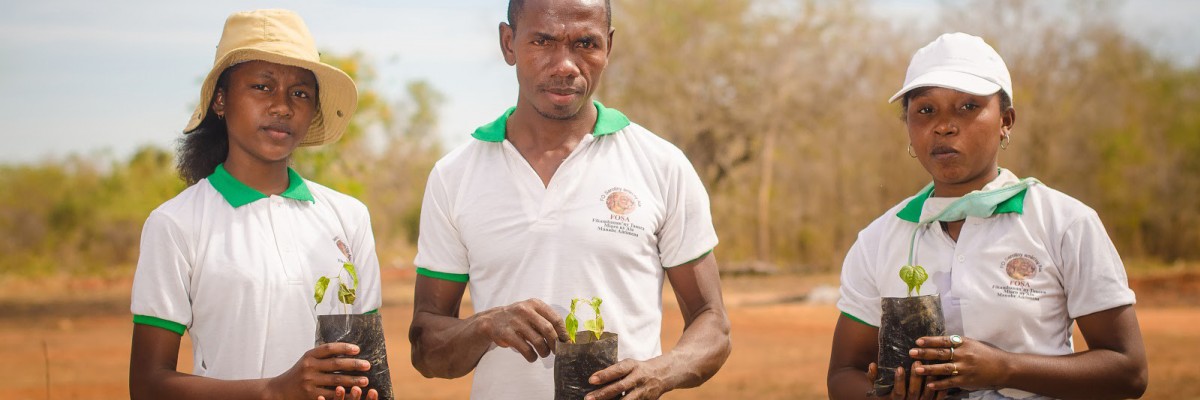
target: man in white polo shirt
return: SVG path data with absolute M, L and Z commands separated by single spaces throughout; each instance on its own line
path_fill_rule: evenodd
M 606 0 L 531 0 L 509 4 L 509 22 L 500 24 L 501 49 L 508 64 L 516 66 L 520 90 L 516 106 L 473 134 L 473 140 L 442 158 L 431 173 L 424 198 L 418 247 L 414 318 L 410 334 L 414 366 L 427 377 L 456 378 L 474 370 L 473 399 L 544 399 L 553 397 L 552 354 L 556 342 L 567 339 L 563 318 L 573 297 L 601 297 L 606 330 L 619 334 L 619 363 L 592 376 L 591 383 L 600 386 L 589 398 L 655 398 L 672 389 L 697 386 L 716 373 L 730 353 L 729 322 L 722 302 L 713 248 L 717 243 L 704 187 L 682 151 L 613 110 L 591 100 L 608 58 L 613 32 Z M 660 354 L 661 294 L 664 277 L 670 280 L 686 322 L 685 331 L 671 353 Z M 475 316 L 458 318 L 464 291 L 470 285 Z

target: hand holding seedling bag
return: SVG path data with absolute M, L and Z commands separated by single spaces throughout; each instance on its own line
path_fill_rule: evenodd
M 1036 178 L 1026 178 L 1017 183 L 993 190 L 981 190 L 973 191 L 950 203 L 946 208 L 934 215 L 921 219 L 913 229 L 908 264 L 900 268 L 899 276 L 908 286 L 908 298 L 881 297 L 882 314 L 879 335 L 878 376 L 875 382 L 875 395 L 881 396 L 890 393 L 894 384 L 896 367 L 910 368 L 914 360 L 909 356 L 909 350 L 916 346 L 916 339 L 927 336 L 945 336 L 945 325 L 940 296 L 936 294 L 920 296 L 920 288 L 928 278 L 928 272 L 914 261 L 920 232 L 934 221 L 959 221 L 970 217 L 985 218 L 991 216 L 999 204 L 1024 191 L 1029 187 L 1040 183 Z M 928 191 L 932 188 L 928 186 L 923 191 Z
M 381 318 L 378 313 L 362 314 L 350 314 L 350 307 L 354 304 L 359 283 L 358 275 L 353 264 L 344 262 L 342 270 L 349 276 L 350 286 L 342 278 L 341 270 L 335 278 L 338 282 L 337 301 L 342 304 L 340 315 L 317 315 L 317 345 L 338 342 L 350 343 L 359 346 L 360 350 L 356 357 L 370 362 L 371 366 L 368 371 L 358 372 L 347 372 L 347 374 L 367 377 L 369 382 L 364 391 L 375 389 L 382 400 L 390 400 L 394 398 L 386 356 L 386 349 Z M 314 309 L 323 302 L 329 285 L 332 281 L 329 277 L 321 276 L 314 286 Z
M 582 400 L 586 394 L 600 388 L 587 381 L 593 374 L 615 364 L 617 360 L 618 346 L 617 334 L 610 332 L 604 332 L 604 322 L 601 316 L 600 307 L 602 300 L 594 296 L 589 302 L 594 312 L 595 318 L 584 322 L 584 328 L 589 332 L 577 331 L 579 323 L 576 313 L 577 304 L 582 299 L 576 298 L 571 300 L 570 311 L 565 319 L 569 341 L 556 344 L 554 370 L 555 392 L 555 400 Z

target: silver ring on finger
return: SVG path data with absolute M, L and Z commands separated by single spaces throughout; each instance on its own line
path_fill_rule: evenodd
M 949 338 L 951 345 L 950 347 L 956 347 L 960 346 L 964 343 L 963 338 L 959 335 L 950 335 Z
M 954 358 L 954 352 L 955 348 L 954 347 L 950 347 L 949 350 L 949 361 L 953 362 Z

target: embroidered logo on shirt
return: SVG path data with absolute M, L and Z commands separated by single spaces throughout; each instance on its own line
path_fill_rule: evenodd
M 333 240 L 338 248 L 345 258 L 342 262 L 347 263 L 353 263 L 353 260 L 351 250 L 349 247 L 341 237 L 334 237 Z
M 1006 285 L 992 285 L 992 289 L 996 290 L 996 295 L 1000 297 L 1017 298 L 1038 301 L 1045 291 L 1033 288 L 1029 282 L 1041 272 L 1043 267 L 1039 260 L 1032 255 L 1015 253 L 1004 259 L 1001 265 L 1006 275 L 1011 278 Z
M 601 195 L 600 199 L 611 213 L 607 219 L 601 218 L 593 218 L 592 221 L 597 224 L 597 230 L 621 234 L 639 238 L 641 233 L 645 231 L 645 227 L 635 224 L 630 215 L 640 207 L 641 203 L 637 196 L 627 189 L 619 187 L 615 187 L 606 191 Z
M 1019 281 L 1024 281 L 1033 278 L 1042 269 L 1040 264 L 1033 256 L 1022 254 L 1013 254 L 1005 259 L 1004 266 L 1007 275 L 1013 279 Z
M 607 208 L 615 214 L 624 216 L 630 214 L 640 206 L 640 202 L 634 194 L 623 188 L 615 187 L 605 192 L 604 198 Z

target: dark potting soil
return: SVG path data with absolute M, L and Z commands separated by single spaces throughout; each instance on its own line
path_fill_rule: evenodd
M 605 331 L 598 340 L 591 331 L 581 331 L 576 334 L 576 343 L 558 342 L 555 349 L 554 373 L 555 391 L 555 400 L 582 400 L 586 394 L 599 388 L 587 382 L 591 375 L 616 363 L 618 352 L 618 345 L 617 334 Z
M 894 386 L 895 368 L 902 366 L 908 374 L 914 361 L 909 355 L 909 350 L 916 347 L 916 340 L 921 337 L 945 335 L 945 325 L 939 294 L 913 297 L 896 298 L 882 297 L 882 314 L 879 335 L 878 376 L 875 382 L 875 395 L 880 396 L 889 394 Z
M 387 361 L 382 323 L 380 314 L 361 314 L 357 315 L 318 315 L 317 332 L 317 344 L 341 342 L 354 344 L 360 346 L 360 353 L 354 357 L 370 362 L 371 368 L 367 371 L 346 371 L 342 373 L 350 375 L 367 377 L 369 382 L 365 390 L 374 389 L 378 392 L 380 400 L 393 400 L 394 396 L 390 379 L 390 372 Z

